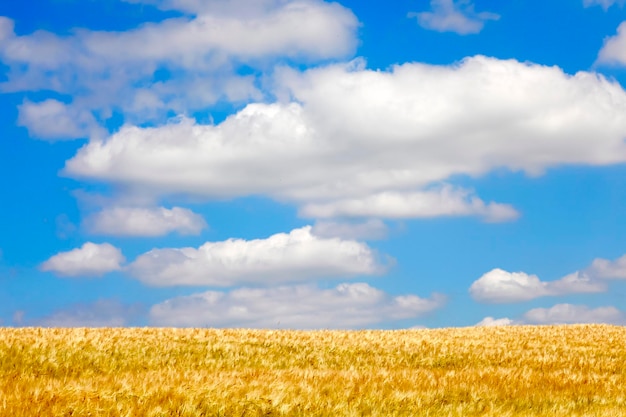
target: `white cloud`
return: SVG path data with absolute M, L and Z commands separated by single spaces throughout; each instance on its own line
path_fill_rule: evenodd
M 50 315 L 40 319 L 32 321 L 32 325 L 48 327 L 120 327 L 127 326 L 132 319 L 143 313 L 143 308 L 138 305 L 127 306 L 115 300 L 99 300 L 90 304 L 76 304 L 64 309 L 55 312 Z
M 571 324 L 597 323 L 610 324 L 617 324 L 621 325 L 626 324 L 626 317 L 623 312 L 612 306 L 606 306 L 593 309 L 585 305 L 557 304 L 550 308 L 536 308 L 528 311 L 521 318 L 516 320 L 505 318 L 496 319 L 492 317 L 486 317 L 475 326 L 495 326 L 518 325 L 530 324 L 534 325 Z
M 591 265 L 586 269 L 580 272 L 594 279 L 626 279 L 626 255 L 623 256 L 613 261 L 600 258 L 594 259 Z
M 507 326 L 516 324 L 516 322 L 515 321 L 508 318 L 502 318 L 496 319 L 492 317 L 488 316 L 483 319 L 474 326 L 478 326 L 483 327 L 504 326 Z
M 504 303 L 530 300 L 537 297 L 548 295 L 545 282 L 541 282 L 536 275 L 530 275 L 521 272 L 513 273 L 508 272 L 501 269 L 495 269 L 482 276 L 471 285 L 469 291 L 471 296 L 476 300 L 482 302 Z
M 105 181 L 158 194 L 188 194 L 216 198 L 262 195 L 303 207 L 335 207 L 343 201 L 376 199 L 385 193 L 398 193 L 411 203 L 405 215 L 419 214 L 409 196 L 420 196 L 454 176 L 463 175 L 476 177 L 501 168 L 538 175 L 547 168 L 569 164 L 608 165 L 626 161 L 626 118 L 626 94 L 620 85 L 593 73 L 581 72 L 573 76 L 564 74 L 560 69 L 478 56 L 452 66 L 405 64 L 386 71 L 365 70 L 357 63 L 324 67 L 300 73 L 289 70 L 278 71 L 277 82 L 281 82 L 280 97 L 293 99 L 292 103 L 252 104 L 217 125 L 202 125 L 187 119 L 154 128 L 125 127 L 105 140 L 93 140 L 67 162 L 65 172 L 73 177 Z M 465 201 L 452 193 L 452 200 L 468 212 L 478 211 L 486 218 L 513 216 L 512 208 L 496 203 L 482 203 L 468 194 Z M 385 205 L 375 214 L 394 217 L 395 206 Z
M 408 17 L 416 17 L 419 25 L 425 29 L 443 32 L 454 32 L 461 35 L 474 34 L 479 33 L 483 28 L 486 21 L 491 20 L 497 20 L 501 17 L 495 13 L 485 12 L 475 13 L 473 1 L 467 0 L 431 0 L 432 11 L 418 13 L 412 12 L 408 14 Z
M 99 244 L 95 244 L 91 242 L 87 242 L 82 247 L 66 252 L 62 252 L 55 255 L 50 258 L 41 265 L 42 271 L 51 271 L 58 275 L 71 277 L 80 276 L 101 276 L 109 272 L 120 270 L 122 269 L 121 265 L 126 260 L 119 249 L 107 243 Z
M 174 10 L 184 12 L 191 14 L 210 14 L 220 16 L 255 16 L 271 10 L 279 8 L 292 0 L 220 0 L 216 1 L 196 0 L 122 0 L 131 3 L 140 3 L 153 5 L 162 10 Z
M 338 4 L 315 0 L 303 1 L 268 1 L 261 7 L 229 7 L 230 13 L 221 13 L 215 8 L 200 10 L 191 17 L 173 18 L 156 23 L 147 23 L 126 32 L 114 32 L 78 30 L 72 36 L 59 36 L 49 32 L 39 31 L 29 35 L 17 36 L 14 32 L 14 22 L 3 16 L 0 21 L 0 54 L 8 64 L 20 63 L 50 70 L 58 70 L 70 67 L 76 69 L 102 71 L 115 65 L 136 65 L 139 61 L 152 65 L 146 70 L 154 70 L 154 64 L 166 63 L 182 68 L 205 67 L 221 63 L 215 54 L 247 61 L 267 57 L 299 57 L 313 60 L 343 57 L 352 54 L 356 45 L 355 31 L 358 25 L 357 19 L 350 10 Z M 121 68 L 128 70 L 138 70 L 133 66 Z
M 132 207 L 109 207 L 85 219 L 85 225 L 91 233 L 103 235 L 122 236 L 162 236 L 172 232 L 177 232 L 182 235 L 192 235 L 199 234 L 207 225 L 202 217 L 188 209 L 177 207 L 169 209 L 161 207 L 154 208 Z
M 338 4 L 315 1 L 274 1 L 274 7 L 258 7 L 254 11 L 232 8 L 232 14 L 217 14 L 212 10 L 206 10 L 194 18 L 170 19 L 157 24 L 147 24 L 133 31 L 117 33 L 88 32 L 80 39 L 92 54 L 116 61 L 174 61 L 182 67 L 202 67 L 212 64 L 209 54 L 218 53 L 248 61 L 266 57 L 306 57 L 314 60 L 341 57 L 351 54 L 356 46 L 354 33 L 358 22 L 351 11 Z
M 614 4 L 617 4 L 621 6 L 624 4 L 624 0 L 583 0 L 584 7 L 588 7 L 596 5 L 600 5 L 605 11 Z
M 525 301 L 545 296 L 554 296 L 578 293 L 592 293 L 605 292 L 607 288 L 607 280 L 626 279 L 626 255 L 612 261 L 607 259 L 597 258 L 586 268 L 569 274 L 555 281 L 542 281 L 535 275 L 530 275 L 523 272 L 512 273 L 499 269 L 495 269 L 483 275 L 470 286 L 469 292 L 474 299 L 481 302 L 494 303 L 503 303 Z
M 487 221 L 496 222 L 512 220 L 516 219 L 519 215 L 515 209 L 509 205 L 490 202 L 486 204 L 480 199 L 466 190 L 445 186 L 440 189 L 407 193 L 389 192 L 378 193 L 361 199 L 346 199 L 320 204 L 313 203 L 304 205 L 299 213 L 305 217 L 321 218 L 352 217 L 416 218 L 425 218 L 441 216 L 465 216 L 474 215 L 483 217 Z
M 626 65 L 626 22 L 622 22 L 618 27 L 616 35 L 605 39 L 604 44 L 598 55 L 597 62 L 601 64 Z
M 27 128 L 31 136 L 49 140 L 85 138 L 90 136 L 91 133 L 99 131 L 96 120 L 89 111 L 75 108 L 53 99 L 49 99 L 42 102 L 36 103 L 25 101 L 19 108 L 19 115 L 18 124 Z
M 76 29 L 69 35 L 59 35 L 41 30 L 21 36 L 14 33 L 14 21 L 0 16 L 0 63 L 7 67 L 7 81 L 0 84 L 0 91 L 51 91 L 75 97 L 68 108 L 75 115 L 86 117 L 93 111 L 101 120 L 110 117 L 113 110 L 121 110 L 128 121 L 139 123 L 163 119 L 169 110 L 184 114 L 195 109 L 203 109 L 221 99 L 237 102 L 263 98 L 257 86 L 259 80 L 253 76 L 236 75 L 241 64 L 262 70 L 278 59 L 288 58 L 293 61 L 308 63 L 351 56 L 357 46 L 356 33 L 358 21 L 350 10 L 336 3 L 329 3 L 319 0 L 277 1 L 247 2 L 246 7 L 231 5 L 225 11 L 216 6 L 199 8 L 191 15 L 142 25 L 126 32 L 111 32 Z M 71 123 L 70 119 L 58 126 L 37 119 L 32 112 L 65 114 L 58 104 L 53 109 L 49 101 L 24 105 L 20 114 L 21 122 L 28 127 L 32 134 L 43 138 L 75 136 L 82 137 L 85 130 L 82 122 Z M 201 2 L 171 2 L 192 5 Z
M 381 273 L 385 268 L 377 262 L 375 252 L 365 244 L 352 240 L 344 240 L 337 238 L 323 238 L 311 234 L 311 227 L 307 226 L 290 232 L 276 234 L 266 239 L 249 240 L 231 239 L 220 242 L 208 242 L 198 248 L 154 249 L 138 257 L 130 266 L 130 272 L 144 283 L 155 286 L 187 285 L 229 287 L 244 283 L 271 284 L 302 281 L 314 278 L 329 277 L 333 278 Z
M 174 298 L 152 307 L 149 314 L 154 325 L 164 326 L 275 328 L 317 329 L 321 328 L 356 328 L 369 326 L 384 322 L 419 317 L 440 307 L 443 303 L 442 296 L 436 296 L 426 299 L 411 295 L 393 297 L 364 283 L 341 284 L 331 289 L 321 289 L 311 286 L 287 286 L 265 289 L 242 288 L 226 292 L 209 292 Z
M 523 318 L 525 323 L 532 324 L 564 324 L 587 323 L 626 324 L 625 315 L 619 310 L 611 306 L 600 307 L 593 309 L 583 305 L 559 304 L 549 308 L 538 308 L 528 311 Z
M 476 301 L 488 303 L 506 303 L 526 301 L 545 296 L 553 296 L 580 293 L 592 293 L 603 292 L 607 289 L 604 283 L 595 281 L 582 274 L 570 274 L 556 281 L 546 282 L 542 281 L 535 275 L 531 275 L 521 272 L 512 273 L 499 269 L 495 269 L 482 276 L 470 286 L 469 293 Z
M 386 237 L 389 229 L 385 223 L 378 219 L 370 219 L 364 222 L 349 222 L 317 221 L 314 225 L 311 232 L 315 235 L 321 237 L 337 237 L 345 239 L 362 239 L 369 240 L 382 239 Z

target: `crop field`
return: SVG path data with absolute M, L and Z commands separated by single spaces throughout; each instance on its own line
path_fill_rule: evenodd
M 496 416 L 626 416 L 626 327 L 578 325 L 574 326 L 525 326 L 424 330 L 374 331 L 292 331 L 139 328 L 131 329 L 48 329 L 34 328 L 0 329 L 0 415 L 18 417 L 49 416 Z

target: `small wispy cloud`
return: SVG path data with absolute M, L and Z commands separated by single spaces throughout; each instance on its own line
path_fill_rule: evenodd
M 514 220 L 519 217 L 519 213 L 510 205 L 491 202 L 486 203 L 470 191 L 450 186 L 445 186 L 438 189 L 403 193 L 399 192 L 387 192 L 374 194 L 360 199 L 346 199 L 334 201 L 327 203 L 314 203 L 305 205 L 300 211 L 301 216 L 316 218 L 356 217 L 405 218 L 424 218 L 444 216 L 480 216 L 488 222 L 501 222 Z
M 26 101 L 19 107 L 19 115 L 18 124 L 27 128 L 31 136 L 47 140 L 67 140 L 79 138 L 86 138 L 100 131 L 100 130 L 94 117 L 90 111 L 73 106 L 67 105 L 57 100 L 50 99 L 37 103 Z
M 161 207 L 109 207 L 88 217 L 84 224 L 91 233 L 112 236 L 162 236 L 172 232 L 176 232 L 182 235 L 198 235 L 207 225 L 205 220 L 199 215 L 188 209 L 177 207 L 169 209 Z
M 549 308 L 536 308 L 528 311 L 519 319 L 485 317 L 485 318 L 475 325 L 478 326 L 534 325 L 578 324 L 609 324 L 622 325 L 626 323 L 626 314 L 613 306 L 604 306 L 595 308 L 591 308 L 585 305 L 576 305 L 563 303 L 555 305 Z
M 431 5 L 432 11 L 422 12 L 412 12 L 408 13 L 408 17 L 413 18 L 417 18 L 418 24 L 425 29 L 443 32 L 454 32 L 461 35 L 475 34 L 480 32 L 484 27 L 486 21 L 491 20 L 497 20 L 501 17 L 497 14 L 489 12 L 475 12 L 473 3 L 469 0 L 431 0 Z
M 621 6 L 624 5 L 625 1 L 623 0 L 583 0 L 583 3 L 585 7 L 595 6 L 596 5 L 600 5 L 605 11 L 609 9 L 612 5 L 617 4 Z
M 626 22 L 622 22 L 618 27 L 616 35 L 606 38 L 602 47 L 598 54 L 596 64 L 626 66 Z
M 140 317 L 145 314 L 144 307 L 140 304 L 126 305 L 117 300 L 100 299 L 92 303 L 77 303 L 56 311 L 49 315 L 39 319 L 29 320 L 26 322 L 31 325 L 50 327 L 120 327 L 129 325 L 133 320 Z M 24 325 L 23 316 L 22 319 L 18 324 L 14 318 L 14 323 L 18 325 Z

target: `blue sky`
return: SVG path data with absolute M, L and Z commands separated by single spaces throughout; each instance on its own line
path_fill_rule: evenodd
M 0 326 L 176 326 L 290 328 L 389 328 L 594 322 L 626 324 L 626 260 L 626 11 L 622 0 L 533 1 L 446 0 L 379 2 L 300 0 L 39 0 L 0 3 L 0 179 Z

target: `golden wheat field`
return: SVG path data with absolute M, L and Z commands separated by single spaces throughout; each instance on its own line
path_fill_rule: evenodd
M 138 328 L 132 329 L 48 329 L 34 328 L 0 329 L 0 412 L 2 416 L 26 417 L 41 416 L 485 416 L 626 416 L 626 327 L 578 325 L 574 326 L 524 326 L 427 330 L 377 331 L 276 331 Z

